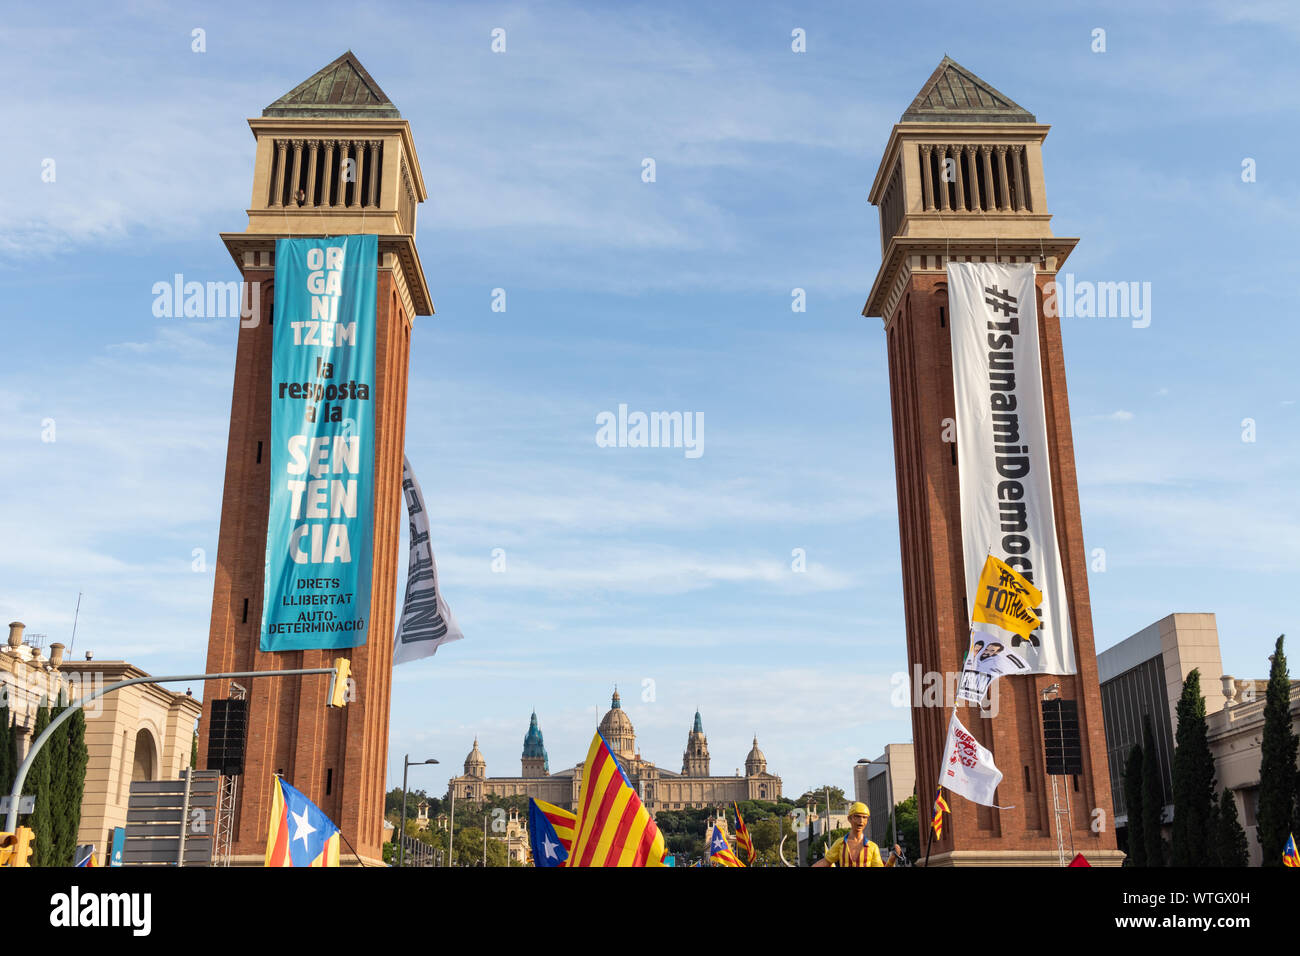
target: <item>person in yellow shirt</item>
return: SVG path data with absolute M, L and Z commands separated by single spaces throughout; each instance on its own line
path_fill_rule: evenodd
M 847 814 L 851 832 L 835 842 L 826 852 L 824 858 L 813 865 L 817 867 L 837 866 L 844 867 L 891 867 L 902 852 L 896 843 L 887 863 L 883 861 L 877 844 L 866 838 L 865 830 L 870 814 L 869 808 L 861 801 L 852 803 Z

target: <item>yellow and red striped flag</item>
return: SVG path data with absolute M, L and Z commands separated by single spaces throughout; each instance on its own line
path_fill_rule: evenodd
M 663 866 L 666 853 L 664 838 L 605 741 L 598 732 L 593 739 L 584 765 L 572 849 L 566 865 L 585 867 L 632 866 Z
M 754 846 L 750 835 L 739 810 L 738 803 L 733 801 L 733 807 L 736 813 L 737 825 L 735 833 L 737 845 L 745 849 L 749 865 L 752 865 L 756 855 Z
M 943 813 L 946 812 L 951 814 L 951 809 L 942 795 L 942 787 L 936 791 L 936 797 L 933 810 L 932 828 L 936 839 L 941 839 L 942 835 Z
M 1289 834 L 1287 843 L 1284 848 L 1283 860 L 1284 866 L 1291 867 L 1296 867 L 1300 866 L 1300 853 L 1297 852 L 1297 848 L 1294 836 Z

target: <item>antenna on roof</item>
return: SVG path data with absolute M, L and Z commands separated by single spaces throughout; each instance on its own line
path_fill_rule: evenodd
M 79 591 L 76 608 L 74 615 L 74 623 L 69 648 L 69 654 L 75 646 L 75 635 L 79 614 L 79 608 L 82 596 L 82 592 Z

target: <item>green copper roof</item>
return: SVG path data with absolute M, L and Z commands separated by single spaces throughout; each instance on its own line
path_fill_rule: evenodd
M 401 119 L 401 114 L 383 91 L 349 50 L 263 110 L 263 117 L 291 117 Z
M 696 710 L 694 718 L 693 733 L 703 733 L 703 730 L 701 716 L 698 710 Z
M 523 753 L 523 758 L 543 758 L 545 768 L 549 773 L 549 760 L 544 745 L 543 735 L 539 726 L 535 711 L 531 714 L 530 726 L 524 740 Z

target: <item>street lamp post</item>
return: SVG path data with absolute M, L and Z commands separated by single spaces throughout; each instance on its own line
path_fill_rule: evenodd
M 404 764 L 402 792 L 401 828 L 399 832 L 399 867 L 404 866 L 405 826 L 406 816 L 408 769 L 410 765 L 437 764 L 438 760 L 432 758 L 422 761 L 409 761 L 409 753 L 404 758 Z

